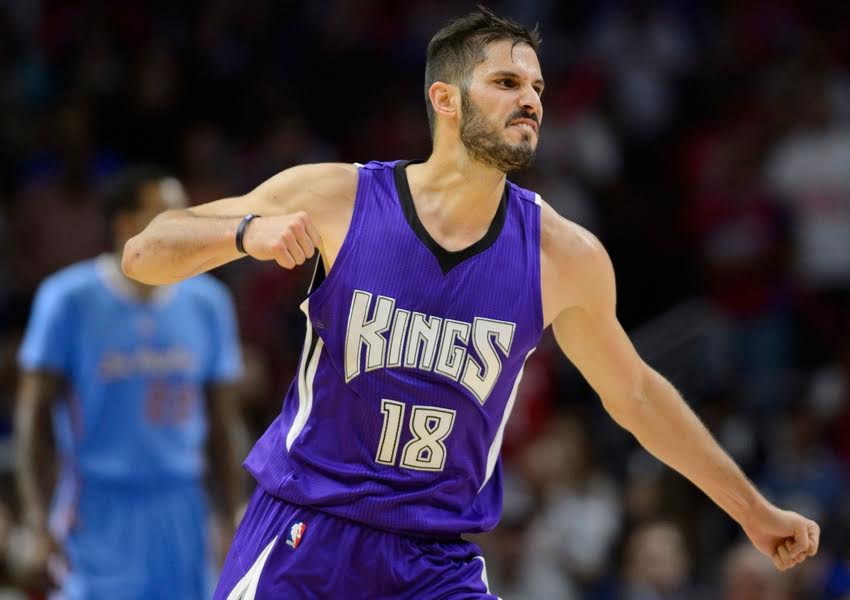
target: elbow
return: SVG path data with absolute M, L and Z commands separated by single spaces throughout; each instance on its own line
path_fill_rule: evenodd
M 632 432 L 651 410 L 651 400 L 652 396 L 650 389 L 652 378 L 648 370 L 633 381 L 618 389 L 600 395 L 603 406 L 616 423 L 625 429 Z
M 136 236 L 125 243 L 122 255 L 121 268 L 124 275 L 132 279 L 139 280 L 139 265 L 141 258 L 141 249 Z
M 121 264 L 121 268 L 124 275 L 129 278 L 144 284 L 151 285 L 161 285 L 167 283 L 171 283 L 171 281 L 164 281 L 151 272 L 150 264 L 146 270 L 146 257 L 149 253 L 145 249 L 143 241 L 137 235 L 126 242 L 122 253 Z
M 610 396 L 601 396 L 602 403 L 604 408 L 611 418 L 621 427 L 629 431 L 632 431 L 641 411 L 640 407 L 646 400 L 641 395 Z

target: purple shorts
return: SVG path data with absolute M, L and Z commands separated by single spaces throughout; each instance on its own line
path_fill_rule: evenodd
M 267 493 L 258 486 L 250 502 L 228 553 L 213 600 L 316 599 L 411 599 L 422 600 L 451 599 L 498 599 L 488 589 L 484 560 L 477 546 L 461 539 L 454 541 L 423 540 L 375 529 L 319 511 L 288 503 Z

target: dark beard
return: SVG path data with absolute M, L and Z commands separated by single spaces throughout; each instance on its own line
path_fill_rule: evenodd
M 462 112 L 462 117 L 460 125 L 460 138 L 469 155 L 478 162 L 506 173 L 527 168 L 532 165 L 535 155 L 535 149 L 531 143 L 531 134 L 523 132 L 522 142 L 516 145 L 512 145 L 504 141 L 499 133 L 487 121 L 483 114 L 477 110 L 470 100 L 467 90 L 461 88 Z M 520 114 L 512 117 L 508 122 L 527 115 Z

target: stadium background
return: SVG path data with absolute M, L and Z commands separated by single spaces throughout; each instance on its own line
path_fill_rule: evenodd
M 607 245 L 618 274 L 620 318 L 649 362 L 673 381 L 743 468 L 773 501 L 818 519 L 824 529 L 821 555 L 783 576 L 744 549 L 739 529 L 687 482 L 653 460 L 607 417 L 592 393 L 547 337 L 529 364 L 505 442 L 507 484 L 503 524 L 483 539 L 492 588 L 506 598 L 809 600 L 850 597 L 850 79 L 850 3 L 788 0 L 565 2 L 553 0 L 505 0 L 490 7 L 542 30 L 545 116 L 536 167 L 515 180 L 538 191 L 563 214 L 593 230 Z M 140 160 L 162 164 L 178 173 L 195 204 L 246 191 L 276 172 L 298 163 L 427 157 L 429 145 L 422 90 L 425 45 L 439 25 L 472 7 L 471 2 L 374 0 L 147 2 L 10 1 L 0 4 L 0 491 L 0 598 L 24 593 L 16 568 L 26 550 L 11 481 L 15 355 L 36 285 L 49 273 L 106 248 L 95 196 L 100 183 L 123 164 Z M 244 261 L 218 270 L 238 301 L 247 370 L 240 397 L 254 438 L 277 413 L 302 343 L 303 321 L 297 309 L 310 269 L 290 273 L 271 265 Z

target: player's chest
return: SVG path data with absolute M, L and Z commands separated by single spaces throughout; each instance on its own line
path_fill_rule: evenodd
M 155 310 L 151 309 L 131 311 L 106 307 L 97 318 L 82 320 L 76 357 L 79 366 L 86 370 L 94 370 L 103 380 L 122 380 L 138 378 L 180 378 L 192 379 L 198 377 L 213 342 L 209 333 L 199 318 L 183 311 Z

